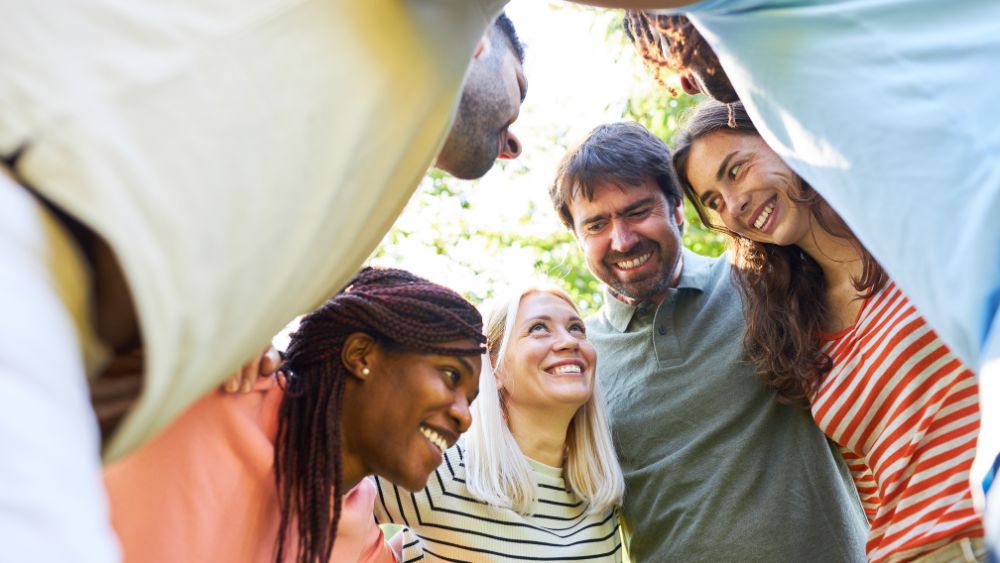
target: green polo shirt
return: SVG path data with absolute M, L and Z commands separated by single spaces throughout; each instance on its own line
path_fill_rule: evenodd
M 743 317 L 738 294 L 731 282 L 729 260 L 706 258 L 684 250 L 682 277 L 659 306 L 629 306 L 608 295 L 604 307 L 587 321 L 590 338 L 598 350 L 598 381 L 609 407 L 610 422 L 627 484 L 623 512 L 630 555 L 635 562 L 792 562 L 799 563 L 864 561 L 867 524 L 845 464 L 805 410 L 778 404 L 773 393 L 760 382 L 742 356 Z

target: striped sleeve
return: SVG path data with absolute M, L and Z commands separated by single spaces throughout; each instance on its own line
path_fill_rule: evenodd
M 891 284 L 864 301 L 855 326 L 827 338 L 823 350 L 834 363 L 812 399 L 812 413 L 819 427 L 841 447 L 872 527 L 867 546 L 870 561 L 909 560 L 962 538 L 982 536 L 982 525 L 973 505 L 969 476 L 979 430 L 978 385 L 974 374 L 956 359 L 895 285 Z

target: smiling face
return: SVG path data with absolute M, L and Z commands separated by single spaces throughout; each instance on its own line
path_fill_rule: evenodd
M 685 173 L 700 202 L 714 221 L 718 219 L 730 230 L 754 241 L 785 246 L 801 244 L 811 231 L 810 210 L 792 199 L 802 192 L 802 181 L 758 135 L 720 131 L 705 134 L 692 143 Z
M 442 462 L 442 452 L 453 444 L 471 425 L 469 406 L 478 393 L 481 360 L 479 356 L 439 356 L 392 350 L 376 344 L 365 358 L 368 374 L 352 378 L 345 392 L 342 426 L 345 458 L 351 456 L 360 461 L 366 473 L 379 475 L 411 491 L 417 491 L 425 486 L 428 476 Z M 474 349 L 479 345 L 470 339 L 439 344 L 448 348 Z
M 597 354 L 586 336 L 584 323 L 574 308 L 563 299 L 551 293 L 536 291 L 522 297 L 497 377 L 502 387 L 506 406 L 512 417 L 522 411 L 549 412 L 560 409 L 574 412 L 592 397 Z
M 640 185 L 623 187 L 608 181 L 595 187 L 592 200 L 580 194 L 575 195 L 569 205 L 575 236 L 583 251 L 590 271 L 599 279 L 625 298 L 632 301 L 661 300 L 667 288 L 677 285 L 681 270 L 681 227 L 683 223 L 682 199 L 672 205 L 655 182 L 647 177 Z

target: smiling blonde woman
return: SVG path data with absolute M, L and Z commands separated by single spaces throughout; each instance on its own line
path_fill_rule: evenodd
M 472 406 L 473 424 L 465 438 L 444 453 L 444 462 L 430 478 L 427 488 L 410 495 L 383 479 L 376 479 L 380 494 L 375 509 L 378 522 L 404 524 L 419 538 L 404 546 L 403 561 L 426 555 L 450 560 L 499 561 L 523 559 L 525 555 L 549 560 L 622 561 L 622 549 L 616 508 L 619 504 L 625 487 L 604 412 L 603 400 L 595 384 L 596 352 L 586 336 L 584 324 L 571 300 L 562 290 L 532 288 L 518 292 L 495 308 L 486 323 L 489 362 L 483 361 L 479 397 Z

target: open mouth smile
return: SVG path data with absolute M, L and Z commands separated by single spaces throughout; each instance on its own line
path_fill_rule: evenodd
M 544 371 L 549 374 L 558 376 L 565 375 L 569 375 L 571 376 L 583 374 L 584 368 L 581 362 L 575 361 L 569 361 L 571 362 L 562 363 L 558 365 L 547 368 Z
M 776 203 L 776 196 L 770 199 L 760 210 L 756 218 L 753 222 L 753 227 L 759 230 L 764 226 L 774 210 Z
M 436 431 L 425 425 L 421 425 L 420 430 L 424 437 L 434 445 L 443 454 L 449 447 L 448 441 Z
M 630 259 L 614 263 L 616 267 L 621 270 L 631 270 L 643 265 L 653 256 L 653 252 L 648 252 L 635 258 Z

